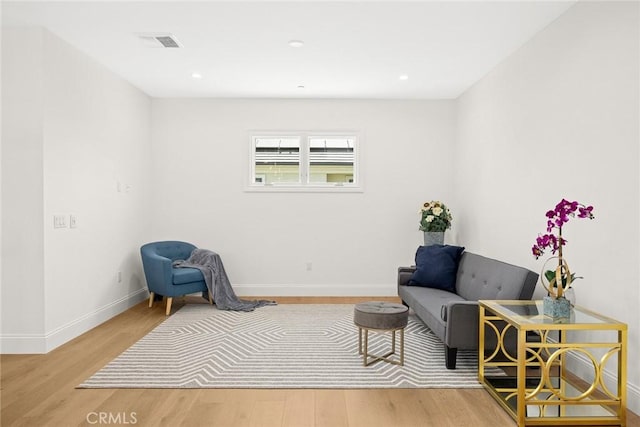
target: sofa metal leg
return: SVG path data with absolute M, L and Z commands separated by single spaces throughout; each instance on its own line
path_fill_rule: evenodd
M 451 348 L 445 345 L 445 364 L 447 369 L 455 369 L 456 365 L 457 355 L 457 348 Z
M 169 315 L 171 311 L 171 307 L 173 299 L 173 297 L 169 297 L 167 298 L 166 309 L 166 313 L 167 317 Z
M 154 298 L 155 296 L 154 292 L 150 292 L 149 301 L 148 307 L 151 308 L 153 307 Z

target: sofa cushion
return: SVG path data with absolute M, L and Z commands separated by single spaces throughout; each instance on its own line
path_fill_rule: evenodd
M 417 251 L 415 256 L 416 270 L 409 281 L 409 285 L 422 286 L 444 290 L 450 292 L 456 292 L 456 276 L 460 257 L 465 248 L 456 246 L 444 245 L 431 245 L 427 246 L 420 246 Z
M 446 333 L 447 323 L 441 317 L 441 308 L 450 302 L 455 301 L 465 301 L 462 297 L 450 292 L 436 289 L 414 286 L 399 286 L 399 295 L 404 302 L 413 309 L 415 313 L 435 334 L 438 338 L 444 342 Z
M 173 285 L 179 285 L 184 284 L 201 281 L 204 281 L 204 278 L 200 270 L 193 268 L 172 268 L 173 278 Z
M 537 281 L 538 275 L 525 268 L 517 266 L 471 253 L 464 253 L 461 257 L 457 273 L 456 293 L 470 301 L 485 299 L 511 300 L 518 299 L 531 299 Z

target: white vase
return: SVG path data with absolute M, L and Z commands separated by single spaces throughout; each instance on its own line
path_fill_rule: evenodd
M 427 246 L 437 244 L 443 245 L 444 243 L 444 231 L 440 232 L 429 232 L 425 231 L 424 234 L 424 246 Z

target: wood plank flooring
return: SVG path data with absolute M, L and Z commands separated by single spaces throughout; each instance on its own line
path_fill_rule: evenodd
M 161 389 L 74 389 L 83 381 L 166 319 L 162 305 L 158 303 L 150 310 L 144 302 L 45 355 L 1 355 L 0 421 L 2 426 L 51 426 L 55 427 L 108 425 L 241 427 L 245 426 L 338 427 L 357 426 L 370 427 L 423 426 L 446 427 L 508 427 L 516 424 L 483 389 L 412 389 L 318 390 L 197 389 L 191 390 Z M 280 303 L 352 303 L 379 298 L 275 298 Z M 628 426 L 640 427 L 640 418 L 630 413 Z M 200 298 L 188 297 L 187 303 L 208 303 Z M 178 300 L 174 302 L 174 312 L 185 302 Z M 396 298 L 382 298 L 392 301 Z

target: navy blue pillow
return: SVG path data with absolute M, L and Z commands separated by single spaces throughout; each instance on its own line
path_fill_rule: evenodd
M 444 245 L 431 245 L 427 246 L 420 246 L 417 251 L 415 256 L 416 270 L 409 281 L 409 285 L 421 286 L 440 289 L 455 293 L 455 288 L 458 265 L 461 256 L 465 248 L 456 246 Z

